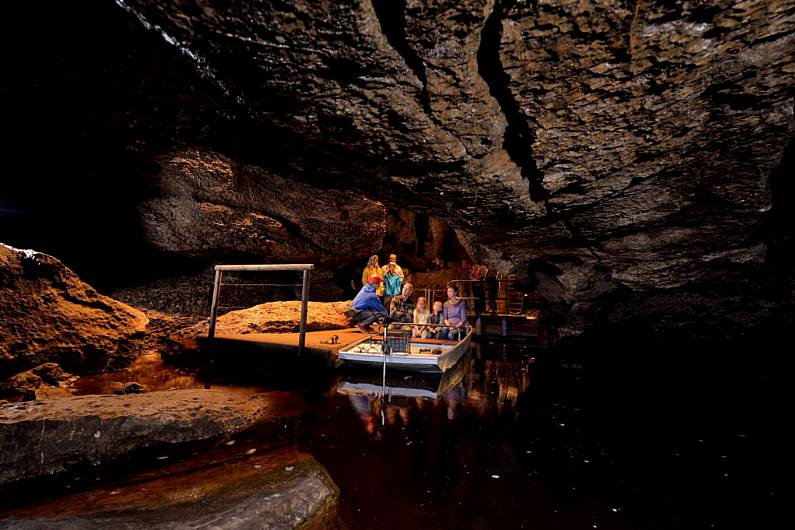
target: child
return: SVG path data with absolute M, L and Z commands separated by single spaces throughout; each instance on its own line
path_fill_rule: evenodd
M 416 306 L 413 312 L 413 324 L 425 324 L 430 314 L 426 307 L 426 301 L 425 297 L 418 297 Z M 414 326 L 412 329 L 412 337 L 421 337 L 426 330 L 426 326 Z
M 442 302 L 437 300 L 433 305 L 433 311 L 426 321 L 429 326 L 422 331 L 422 338 L 432 338 L 436 339 L 440 338 L 443 328 L 444 319 Z

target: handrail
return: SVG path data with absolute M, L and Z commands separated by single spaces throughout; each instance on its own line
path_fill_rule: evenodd
M 311 271 L 315 268 L 314 264 L 251 264 L 249 265 L 216 265 L 214 269 L 217 271 Z
M 217 318 L 218 301 L 222 284 L 221 282 L 224 272 L 236 271 L 303 271 L 302 279 L 301 314 L 298 351 L 302 353 L 305 347 L 306 324 L 308 309 L 308 294 L 311 271 L 315 268 L 314 264 L 248 264 L 246 265 L 214 265 L 215 272 L 214 285 L 211 306 L 208 339 L 214 338 Z

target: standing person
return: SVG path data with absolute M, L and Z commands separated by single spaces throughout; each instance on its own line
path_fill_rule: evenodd
M 471 272 L 469 264 L 467 260 L 462 260 L 459 268 L 457 269 L 455 279 L 458 280 L 469 280 L 470 278 Z
M 379 264 L 379 259 L 377 255 L 372 255 L 369 259 L 365 267 L 362 272 L 362 284 L 365 285 L 368 283 L 368 279 L 373 276 L 378 276 L 381 282 L 383 282 L 383 272 Z M 383 283 L 379 283 L 378 288 L 376 291 L 377 296 L 382 297 L 384 296 L 384 288 Z
M 442 301 L 436 300 L 433 305 L 433 310 L 431 315 L 427 319 L 428 327 L 423 332 L 422 338 L 429 338 L 440 339 L 442 334 L 444 321 L 443 306 Z
M 416 306 L 413 312 L 413 324 L 426 324 L 430 313 L 426 306 L 426 297 L 418 297 Z M 423 337 L 426 331 L 427 326 L 412 326 L 412 337 Z
M 353 318 L 357 322 L 356 327 L 364 333 L 371 333 L 370 325 L 377 321 L 378 319 L 388 317 L 387 312 L 376 293 L 377 286 L 380 284 L 380 278 L 373 274 L 367 281 L 352 302 L 351 309 L 355 311 Z
M 413 312 L 415 305 L 413 298 L 413 285 L 407 282 L 403 287 L 402 293 L 398 296 L 394 297 L 390 305 L 390 315 L 394 320 L 407 323 L 412 322 Z
M 463 299 L 468 299 L 472 296 L 471 283 L 471 270 L 469 262 L 465 259 L 461 261 L 460 266 L 456 271 L 455 280 L 454 285 L 459 296 L 465 297 Z
M 486 270 L 484 274 L 485 288 L 485 295 L 488 302 L 488 308 L 491 314 L 497 314 L 497 297 L 499 290 L 499 274 L 496 268 L 491 268 Z
M 480 265 L 476 264 L 472 266 L 470 277 L 473 281 L 471 285 L 472 296 L 474 297 L 473 304 L 475 313 L 479 315 L 485 312 L 485 303 L 484 280 L 487 269 L 486 265 Z
M 396 259 L 396 254 L 389 254 L 389 260 L 388 264 L 382 267 L 382 275 L 385 274 L 390 264 L 394 264 L 396 272 L 401 278 L 401 282 L 405 282 L 405 276 L 403 271 L 401 267 L 397 264 Z
M 402 287 L 402 278 L 397 274 L 396 263 L 390 262 L 386 267 L 386 271 L 383 276 L 384 287 L 383 291 L 384 295 L 384 306 L 388 308 L 390 307 L 392 298 L 400 294 Z
M 443 306 L 444 323 L 445 327 L 442 332 L 442 339 L 449 340 L 460 340 L 465 332 L 467 320 L 466 310 L 464 302 L 458 298 L 456 289 L 452 286 L 447 289 L 448 299 Z

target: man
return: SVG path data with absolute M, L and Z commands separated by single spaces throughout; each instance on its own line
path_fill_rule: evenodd
M 404 273 L 402 269 L 396 262 L 396 254 L 389 254 L 389 263 L 381 268 L 384 275 L 389 269 L 390 264 L 395 264 L 395 271 L 401 279 L 401 283 L 404 283 L 405 279 Z
M 390 305 L 390 317 L 396 321 L 409 323 L 413 321 L 413 313 L 415 306 L 414 300 L 412 299 L 413 293 L 413 287 L 411 283 L 407 283 L 403 286 L 401 294 L 392 298 Z
M 378 276 L 374 275 L 368 278 L 367 284 L 363 286 L 352 302 L 351 308 L 356 311 L 352 318 L 357 322 L 356 327 L 364 333 L 371 333 L 370 325 L 381 318 L 387 317 L 387 312 L 376 293 L 377 288 L 381 281 Z

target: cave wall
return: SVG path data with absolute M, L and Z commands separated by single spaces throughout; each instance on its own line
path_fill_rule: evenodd
M 20 111 L 14 116 L 22 131 L 18 146 L 46 145 L 56 162 L 25 166 L 36 178 L 15 186 L 8 209 L 19 208 L 45 180 L 58 197 L 76 198 L 78 207 L 62 208 L 49 192 L 48 208 L 80 211 L 78 228 L 103 218 L 97 238 L 78 237 L 81 252 L 113 231 L 123 230 L 135 244 L 116 244 L 118 257 L 143 248 L 183 271 L 197 254 L 209 259 L 252 244 L 249 237 L 214 242 L 204 229 L 219 221 L 246 236 L 253 224 L 282 248 L 307 251 L 306 241 L 284 237 L 268 218 L 283 224 L 285 211 L 258 211 L 250 202 L 275 182 L 298 182 L 321 194 L 355 192 L 390 206 L 450 225 L 469 254 L 535 285 L 560 314 L 562 333 L 575 335 L 590 326 L 643 318 L 650 322 L 697 322 L 708 307 L 716 327 L 752 326 L 771 312 L 771 289 L 791 293 L 791 273 L 772 286 L 770 271 L 778 262 L 789 271 L 783 252 L 769 252 L 770 243 L 790 240 L 770 184 L 793 134 L 795 1 L 549 1 L 473 0 L 440 2 L 371 0 L 304 3 L 120 0 L 95 10 L 69 5 L 36 15 L 46 36 L 23 54 L 6 53 L 19 76 L 4 91 L 4 99 L 25 101 L 38 119 Z M 189 166 L 214 160 L 247 174 L 243 192 L 231 186 L 197 188 L 171 161 L 193 152 Z M 52 247 L 53 236 L 40 235 L 50 224 L 27 230 Z M 35 16 L 31 8 L 15 6 L 22 18 Z M 33 56 L 50 68 L 31 68 Z M 79 255 L 72 245 L 60 245 L 67 254 Z

